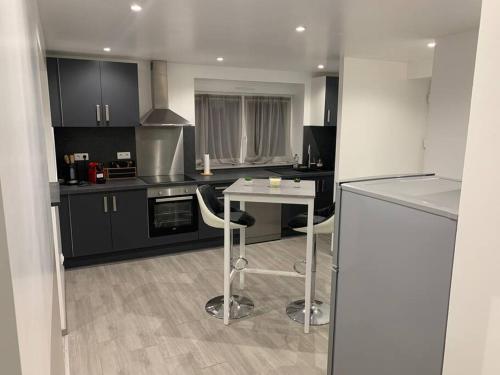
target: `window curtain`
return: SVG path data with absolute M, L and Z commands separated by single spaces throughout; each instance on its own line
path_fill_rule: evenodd
M 240 159 L 242 130 L 241 114 L 242 110 L 241 97 L 237 96 L 224 95 L 195 94 L 196 150 L 197 161 L 200 165 L 204 154 L 209 154 L 211 159 L 221 164 L 232 164 L 239 163 Z
M 245 162 L 257 164 L 275 161 L 286 161 L 291 159 L 290 123 L 291 99 L 287 97 L 247 96 L 245 99 L 245 115 L 247 139 L 247 149 Z

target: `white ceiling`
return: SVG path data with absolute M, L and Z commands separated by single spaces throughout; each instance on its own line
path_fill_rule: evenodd
M 165 59 L 169 61 L 200 64 L 222 64 L 215 61 L 217 56 L 224 56 L 224 65 L 231 66 L 306 71 L 315 71 L 318 64 L 325 64 L 329 71 L 337 71 L 339 55 L 344 54 L 352 56 L 403 61 L 432 59 L 432 50 L 425 45 L 434 38 L 475 28 L 479 22 L 481 0 L 213 0 L 136 0 L 144 9 L 137 13 L 130 11 L 131 0 L 38 0 L 44 30 L 46 46 L 49 51 L 66 52 L 81 54 L 104 55 L 103 46 L 112 47 L 111 56 L 149 59 Z M 302 34 L 295 32 L 296 25 L 305 25 L 308 29 Z

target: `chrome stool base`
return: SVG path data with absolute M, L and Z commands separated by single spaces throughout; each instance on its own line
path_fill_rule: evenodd
M 230 319 L 239 319 L 250 315 L 254 307 L 253 301 L 246 297 L 237 295 L 232 295 L 230 299 L 231 306 L 230 307 Z M 206 312 L 210 315 L 216 317 L 214 318 L 223 319 L 224 309 L 224 296 L 222 295 L 213 298 L 206 303 L 205 308 Z
M 311 310 L 310 323 L 311 326 L 317 326 L 324 325 L 329 323 L 330 315 L 330 306 L 318 300 L 314 300 L 311 306 Z M 286 312 L 289 318 L 301 324 L 304 324 L 305 318 L 305 299 L 290 302 L 286 308 Z

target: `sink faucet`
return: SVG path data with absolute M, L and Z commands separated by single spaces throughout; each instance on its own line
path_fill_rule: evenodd
M 311 146 L 309 143 L 308 148 L 308 163 L 307 163 L 309 170 L 311 167 Z

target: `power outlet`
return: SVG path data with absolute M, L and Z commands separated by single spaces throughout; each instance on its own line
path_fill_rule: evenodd
M 84 160 L 88 161 L 89 159 L 89 154 L 87 153 L 74 153 L 75 161 L 84 161 Z
M 130 152 L 117 152 L 117 159 L 119 160 L 126 159 L 130 159 L 131 157 L 131 156 Z

